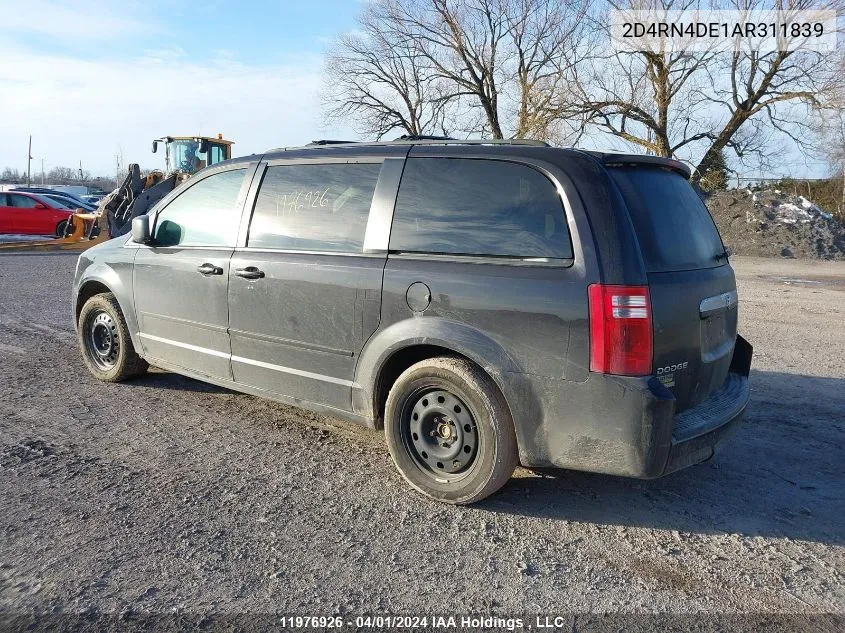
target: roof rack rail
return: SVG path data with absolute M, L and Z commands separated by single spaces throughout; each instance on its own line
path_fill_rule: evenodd
M 429 135 L 406 135 L 408 134 L 397 137 L 394 141 L 416 141 L 435 140 L 439 141 L 454 140 L 459 140 L 452 137 L 445 136 Z
M 422 137 L 421 140 L 410 139 L 408 140 L 398 140 L 387 143 L 392 144 L 429 144 L 433 145 L 444 144 L 452 144 L 459 145 L 463 144 L 470 145 L 519 145 L 549 147 L 549 144 L 543 141 L 531 139 L 460 139 L 429 137 Z
M 512 145 L 546 147 L 551 147 L 548 143 L 539 140 L 527 139 L 455 139 L 429 136 L 421 137 L 400 138 L 392 141 L 379 141 L 365 142 L 324 140 L 315 141 L 303 146 L 282 147 L 270 149 L 267 153 L 274 152 L 310 149 L 315 149 L 331 145 L 340 147 L 344 146 L 357 147 L 397 146 L 406 145 Z
M 339 140 L 321 139 L 319 140 L 312 141 L 306 145 L 306 147 L 313 146 L 321 146 L 343 144 L 353 144 L 358 142 L 353 141 Z

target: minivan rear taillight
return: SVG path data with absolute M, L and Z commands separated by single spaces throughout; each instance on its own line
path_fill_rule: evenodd
M 592 284 L 588 287 L 589 298 L 590 340 L 590 370 L 594 372 L 630 376 L 644 376 L 652 373 L 653 344 L 651 308 L 647 286 L 628 286 Z

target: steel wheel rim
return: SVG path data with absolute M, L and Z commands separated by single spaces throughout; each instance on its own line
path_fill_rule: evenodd
M 402 440 L 407 452 L 416 466 L 423 472 L 439 481 L 446 480 L 452 482 L 467 477 L 477 460 L 480 442 L 477 424 L 471 411 L 459 397 L 446 389 L 438 387 L 430 387 L 417 390 L 406 400 L 401 421 Z
M 91 314 L 87 320 L 84 336 L 86 347 L 89 357 L 99 369 L 106 371 L 110 370 L 115 366 L 119 352 L 119 340 L 115 321 L 107 312 L 100 310 Z

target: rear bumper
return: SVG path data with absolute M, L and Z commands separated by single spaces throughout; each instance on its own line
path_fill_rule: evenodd
M 729 373 L 720 389 L 698 405 L 676 415 L 673 394 L 656 378 L 631 378 L 592 374 L 587 382 L 559 397 L 544 403 L 543 408 L 547 413 L 541 428 L 530 434 L 519 428 L 520 454 L 523 466 L 550 466 L 640 478 L 655 478 L 710 459 L 740 422 L 750 397 L 749 380 L 752 346 L 738 336 Z
M 661 474 L 667 474 L 712 458 L 718 448 L 735 429 L 742 418 L 750 396 L 750 391 L 748 377 L 731 371 L 720 390 L 699 405 L 674 417 L 671 446 L 666 464 Z

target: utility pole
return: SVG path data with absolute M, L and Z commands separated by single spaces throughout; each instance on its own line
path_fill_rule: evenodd
M 28 161 L 27 168 L 27 187 L 31 186 L 31 162 L 33 158 L 31 152 L 32 135 L 29 135 Z
M 119 187 L 121 180 L 121 174 L 122 170 L 123 156 L 122 147 L 118 144 L 118 150 L 116 154 L 116 164 L 115 183 L 115 187 Z
M 41 174 L 41 184 L 44 185 L 45 183 L 45 161 L 43 157 L 41 160 L 42 171 Z

